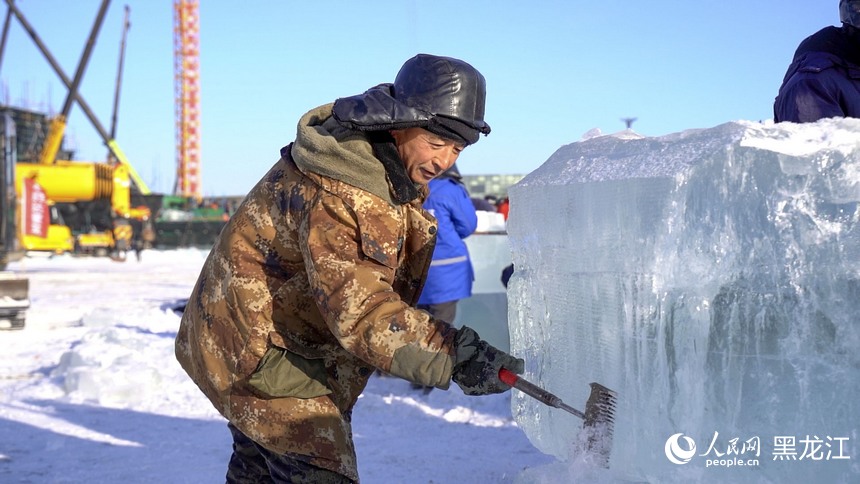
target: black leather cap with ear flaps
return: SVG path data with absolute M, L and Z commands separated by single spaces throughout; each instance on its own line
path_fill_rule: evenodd
M 381 84 L 359 95 L 335 100 L 332 116 L 341 124 L 353 130 L 372 131 L 421 127 L 443 136 L 470 144 L 477 142 L 481 133 L 489 135 L 490 127 L 484 120 L 486 92 L 485 79 L 474 67 L 458 59 L 423 54 L 419 54 L 406 62 L 401 68 L 393 84 Z
M 842 23 L 850 25 L 856 28 L 860 29 L 860 0 L 840 0 L 839 6 L 840 14 L 840 20 Z
M 486 134 L 490 133 L 490 127 L 484 120 L 486 93 L 486 79 L 472 66 L 462 60 L 425 54 L 419 54 L 405 62 L 394 81 L 394 96 L 400 101 L 410 106 L 433 114 L 437 123 L 461 136 L 470 144 L 477 141 L 481 133 Z

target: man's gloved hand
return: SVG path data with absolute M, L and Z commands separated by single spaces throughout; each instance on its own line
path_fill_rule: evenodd
M 455 364 L 453 369 L 452 378 L 467 395 L 485 395 L 504 392 L 512 388 L 500 380 L 498 375 L 499 370 L 503 367 L 517 374 L 522 374 L 524 370 L 524 360 L 513 357 L 481 340 L 478 334 L 470 328 L 463 326 L 457 333 L 455 337 Z

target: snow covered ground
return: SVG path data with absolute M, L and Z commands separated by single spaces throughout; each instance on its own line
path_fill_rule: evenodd
M 31 305 L 25 330 L 0 332 L 0 482 L 198 483 L 223 481 L 232 444 L 224 421 L 182 371 L 172 353 L 179 317 L 172 308 L 189 295 L 207 252 L 199 250 L 145 251 L 142 261 L 114 262 L 106 259 L 63 257 L 43 258 L 29 257 L 9 267 L 30 277 Z M 454 384 L 449 391 L 434 391 L 426 396 L 411 390 L 407 381 L 374 376 L 354 411 L 354 431 L 362 483 L 486 483 L 523 481 L 523 470 L 532 467 L 532 474 L 555 460 L 537 451 L 511 418 L 510 394 L 467 398 Z

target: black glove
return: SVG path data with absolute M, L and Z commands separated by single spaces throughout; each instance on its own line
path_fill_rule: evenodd
M 504 392 L 512 388 L 500 380 L 498 375 L 499 370 L 503 367 L 517 374 L 522 374 L 524 370 L 524 360 L 513 357 L 481 340 L 478 334 L 470 328 L 463 326 L 457 333 L 455 337 L 455 355 L 456 359 L 452 374 L 452 378 L 467 395 L 485 395 Z

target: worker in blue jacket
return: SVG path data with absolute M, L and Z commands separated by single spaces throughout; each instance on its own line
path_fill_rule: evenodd
M 429 182 L 429 195 L 422 206 L 438 220 L 438 228 L 436 244 L 426 282 L 418 303 L 418 308 L 428 311 L 436 318 L 453 324 L 458 300 L 471 296 L 474 273 L 465 239 L 477 229 L 477 213 L 455 163 L 449 170 Z
M 847 117 L 860 118 L 860 0 L 839 0 L 841 27 L 829 26 L 824 28 L 803 40 L 797 49 L 792 62 L 788 69 L 774 104 L 774 122 L 788 121 L 802 123 L 832 117 Z

